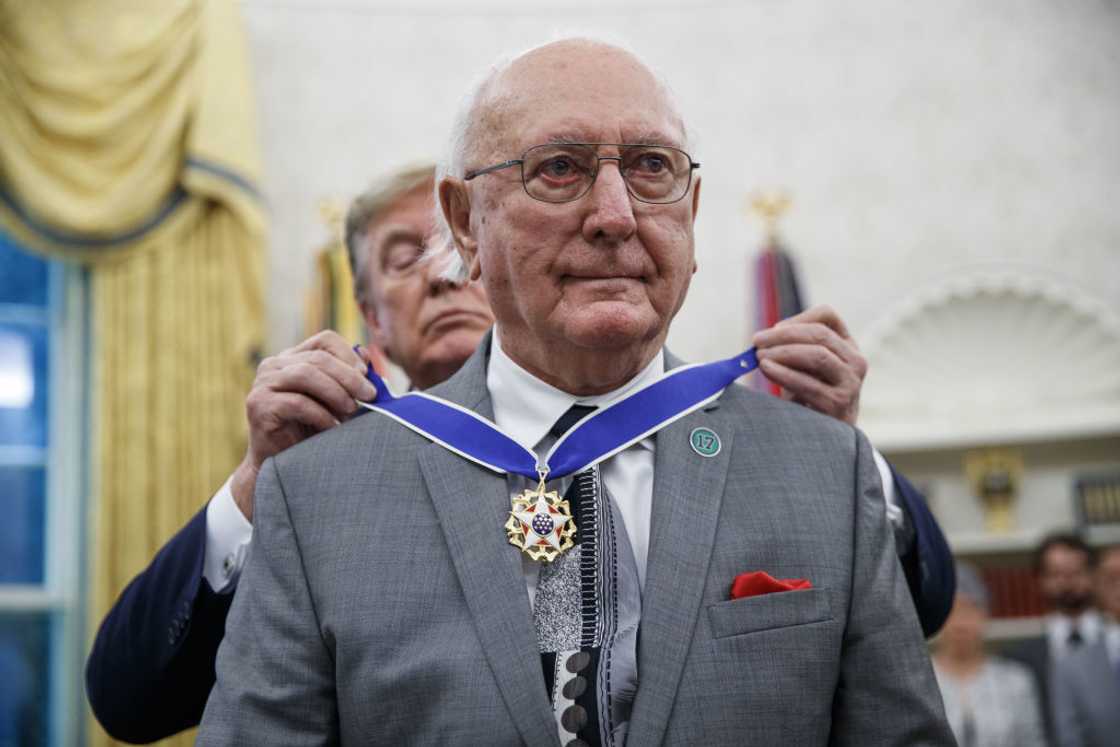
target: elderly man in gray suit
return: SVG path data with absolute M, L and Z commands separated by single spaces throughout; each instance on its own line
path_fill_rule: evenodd
M 497 326 L 456 376 L 426 393 L 395 398 L 379 384 L 378 414 L 358 418 L 279 454 L 264 465 L 257 485 L 255 541 L 218 657 L 217 680 L 203 718 L 199 744 L 566 744 L 951 745 L 952 740 L 882 506 L 881 488 L 867 439 L 845 424 L 729 383 L 755 363 L 750 353 L 707 366 L 683 366 L 662 347 L 695 270 L 693 224 L 700 196 L 683 122 L 664 85 L 631 53 L 593 41 L 565 40 L 534 49 L 497 68 L 479 85 L 461 115 L 439 201 L 467 273 L 486 285 Z
M 1113 747 L 1120 742 L 1120 546 L 1114 546 L 1100 553 L 1094 574 L 1095 597 L 1102 614 L 1102 628 L 1097 640 L 1066 656 L 1055 665 L 1053 693 L 1057 740 L 1060 747 Z

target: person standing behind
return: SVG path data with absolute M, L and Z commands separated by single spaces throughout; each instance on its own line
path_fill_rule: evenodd
M 1071 533 L 1060 532 L 1049 535 L 1043 540 L 1035 554 L 1035 567 L 1041 592 L 1045 602 L 1052 611 L 1046 618 L 1043 634 L 1023 641 L 1005 651 L 1008 657 L 1027 666 L 1035 675 L 1043 707 L 1044 722 L 1051 744 L 1055 741 L 1053 709 L 1052 674 L 1057 663 L 1072 651 L 1097 640 L 1100 629 L 1100 618 L 1092 605 L 1092 570 L 1095 564 L 1094 550 L 1080 537 Z
M 1041 717 L 1041 705 L 1032 673 L 1021 664 L 988 655 L 984 647 L 984 633 L 989 618 L 990 600 L 988 591 L 972 566 L 957 562 L 956 596 L 951 613 L 936 641 L 933 664 L 946 709 L 946 716 L 961 747 L 1043 747 L 1046 743 Z
M 1097 641 L 1069 654 L 1056 665 L 1054 676 L 1054 701 L 1056 730 L 1060 747 L 1108 747 L 1120 744 L 1120 546 L 1113 546 L 1100 553 L 1094 576 L 1097 603 L 1102 613 L 1101 633 Z

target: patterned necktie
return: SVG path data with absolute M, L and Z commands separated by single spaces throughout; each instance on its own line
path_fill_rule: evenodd
M 544 675 L 562 746 L 575 747 L 586 745 L 623 745 L 637 684 L 636 645 L 641 603 L 636 563 L 620 512 L 606 490 L 597 466 L 576 474 L 566 494 L 577 527 L 576 546 L 555 561 L 541 566 L 533 611 Z M 595 408 L 575 405 L 549 431 L 556 439 Z

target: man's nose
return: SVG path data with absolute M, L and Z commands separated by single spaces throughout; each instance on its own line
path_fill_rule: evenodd
M 590 211 L 584 221 L 583 228 L 584 237 L 590 242 L 606 241 L 612 243 L 617 243 L 627 239 L 636 231 L 636 221 L 633 210 L 633 205 L 618 161 L 604 159 L 600 164 L 599 172 L 590 192 L 586 197 L 589 202 Z
M 432 296 L 436 296 L 449 290 L 455 286 L 454 283 L 443 276 L 443 262 L 428 260 L 423 262 L 422 270 L 428 294 Z

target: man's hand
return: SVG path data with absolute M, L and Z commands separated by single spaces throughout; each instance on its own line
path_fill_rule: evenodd
M 249 426 L 249 446 L 244 459 L 234 473 L 231 484 L 234 500 L 248 521 L 252 521 L 253 495 L 258 472 L 264 460 L 317 433 L 337 425 L 357 411 L 356 399 L 367 401 L 376 398 L 376 389 L 365 377 L 367 363 L 343 338 L 333 331 L 323 331 L 296 346 L 264 360 L 258 368 L 256 378 L 246 399 L 246 410 Z
M 757 349 L 760 368 L 767 378 L 783 388 L 783 397 L 855 426 L 858 417 L 860 392 L 868 365 L 838 314 L 830 306 L 818 305 L 755 334 L 753 342 Z

